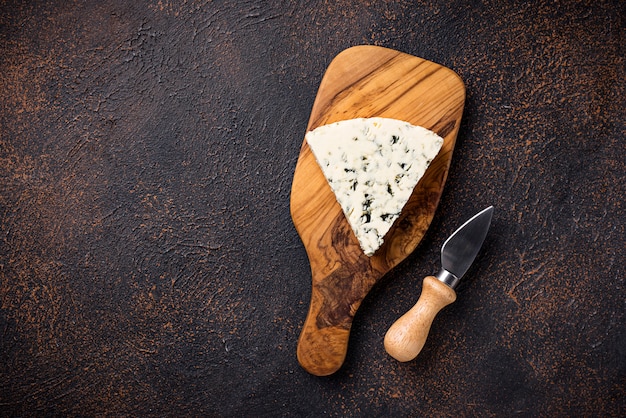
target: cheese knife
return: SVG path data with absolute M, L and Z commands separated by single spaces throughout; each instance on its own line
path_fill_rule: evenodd
M 441 269 L 436 276 L 427 276 L 423 282 L 422 292 L 416 304 L 390 327 L 384 338 L 384 345 L 387 352 L 398 361 L 405 362 L 414 359 L 423 348 L 434 318 L 439 311 L 456 300 L 455 288 L 472 264 L 482 246 L 490 226 L 494 208 L 490 206 L 472 217 L 454 232 L 444 243 L 441 250 Z

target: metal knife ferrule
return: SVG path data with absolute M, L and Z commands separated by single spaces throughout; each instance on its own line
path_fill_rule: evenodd
M 454 290 L 458 283 L 459 283 L 460 279 L 450 272 L 442 268 L 437 274 L 435 277 L 440 281 L 448 286 L 452 289 Z

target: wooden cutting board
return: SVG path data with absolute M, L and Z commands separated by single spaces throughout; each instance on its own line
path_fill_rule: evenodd
M 290 203 L 292 219 L 307 251 L 312 271 L 312 291 L 309 310 L 298 342 L 297 355 L 301 366 L 313 375 L 330 375 L 340 368 L 346 356 L 350 329 L 356 311 L 374 284 L 386 273 L 409 255 L 420 242 L 432 220 L 440 198 L 448 172 L 464 106 L 465 88 L 461 79 L 451 70 L 435 63 L 394 50 L 373 46 L 356 46 L 341 52 L 330 64 L 321 82 L 312 110 L 307 131 L 337 121 L 362 117 L 385 117 L 403 120 L 430 129 L 445 139 L 442 148 L 418 184 L 400 216 L 386 236 L 384 245 L 370 258 L 364 254 L 323 174 L 305 140 L 302 145 L 293 180 Z

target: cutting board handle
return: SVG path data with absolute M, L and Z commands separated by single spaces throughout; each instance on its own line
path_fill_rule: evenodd
M 338 370 L 342 365 L 345 359 L 347 351 L 350 329 L 352 321 L 345 320 L 340 324 L 330 327 L 320 329 L 315 324 L 314 318 L 317 316 L 317 312 L 309 311 L 305 324 L 301 332 L 297 349 L 297 357 L 300 364 L 307 372 L 317 376 L 327 376 L 332 374 Z
M 405 362 L 414 359 L 423 348 L 433 321 L 437 313 L 443 308 L 456 300 L 456 292 L 433 276 L 427 276 L 423 282 L 422 292 L 416 304 L 390 327 L 384 338 L 384 345 L 387 352 L 398 361 Z
M 350 331 L 354 317 L 362 301 L 375 282 L 356 267 L 353 271 L 346 269 L 341 269 L 326 277 L 314 276 L 309 310 L 298 341 L 297 354 L 298 360 L 302 367 L 310 373 L 319 376 L 327 376 L 337 371 L 342 365 L 346 356 Z

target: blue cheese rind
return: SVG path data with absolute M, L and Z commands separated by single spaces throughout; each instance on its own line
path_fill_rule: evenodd
M 395 119 L 377 117 L 352 119 L 321 126 L 307 133 L 305 138 L 346 217 L 362 249 L 367 256 L 372 256 L 384 241 L 384 237 L 400 214 L 420 179 L 443 145 L 443 138 L 426 128 Z

